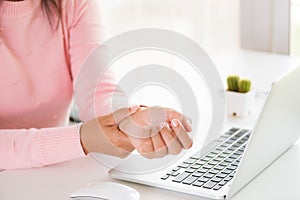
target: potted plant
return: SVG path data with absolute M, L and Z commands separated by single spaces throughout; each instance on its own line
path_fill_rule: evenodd
M 226 99 L 226 106 L 227 114 L 231 116 L 235 116 L 244 117 L 248 116 L 251 112 L 251 110 L 254 100 L 254 92 L 251 88 L 251 81 L 248 79 L 240 79 L 240 77 L 236 75 L 232 75 L 227 77 L 227 84 L 228 88 L 226 92 L 225 91 Z

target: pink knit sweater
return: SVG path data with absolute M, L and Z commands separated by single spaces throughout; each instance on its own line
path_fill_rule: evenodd
M 94 98 L 88 91 L 94 92 L 95 86 L 91 86 L 88 82 L 80 86 L 80 91 L 74 91 L 74 81 L 81 66 L 91 51 L 102 42 L 102 27 L 97 0 L 63 0 L 63 15 L 57 31 L 53 30 L 49 24 L 47 17 L 42 13 L 40 0 L 25 0 L 18 2 L 4 1 L 0 9 L 0 89 L 1 93 L 0 102 L 0 169 L 38 167 L 61 162 L 78 157 L 84 156 L 80 141 L 79 133 L 80 125 L 66 126 L 73 94 L 77 100 L 81 118 L 84 122 L 93 118 Z M 111 111 L 106 100 L 114 90 L 115 86 L 112 78 L 107 78 L 105 84 L 96 90 L 97 114 L 101 115 Z

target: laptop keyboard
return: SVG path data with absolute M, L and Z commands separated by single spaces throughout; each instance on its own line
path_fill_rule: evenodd
M 190 185 L 196 187 L 200 187 L 214 190 L 218 190 L 228 183 L 234 176 L 239 163 L 242 156 L 251 133 L 250 130 L 236 128 L 232 128 L 220 136 L 217 140 L 220 144 L 213 148 L 211 151 L 204 155 L 200 155 L 201 153 L 200 151 L 195 154 L 180 164 L 162 177 L 160 178 L 163 180 L 171 180 L 176 183 Z

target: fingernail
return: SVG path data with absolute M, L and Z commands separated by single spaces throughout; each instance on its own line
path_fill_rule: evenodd
M 130 109 L 131 112 L 134 112 L 138 110 L 139 106 L 135 105 L 133 106 L 131 106 Z
M 192 120 L 189 118 L 187 118 L 186 122 L 190 127 L 191 129 L 192 127 Z
M 166 123 L 165 122 L 161 122 L 159 125 L 159 130 L 161 131 L 165 126 L 166 128 Z
M 178 121 L 175 119 L 174 118 L 171 122 L 173 127 L 178 127 L 179 125 Z
M 144 107 L 142 108 L 148 108 L 148 106 L 144 105 L 139 105 L 140 108 Z

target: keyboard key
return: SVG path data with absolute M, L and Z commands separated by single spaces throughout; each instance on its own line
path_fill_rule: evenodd
M 217 158 L 223 159 L 227 157 L 229 155 L 227 155 L 223 153 L 220 154 L 220 156 L 219 154 Z
M 232 170 L 231 170 L 226 169 L 222 171 L 222 173 L 227 174 L 231 174 L 232 172 Z
M 216 150 L 221 151 L 225 150 L 223 149 L 225 148 L 220 146 L 216 148 Z
M 223 142 L 224 141 L 229 137 L 227 136 L 221 136 L 216 140 L 219 142 Z
M 240 149 L 235 152 L 237 154 L 243 155 L 241 154 L 243 154 L 245 149 L 243 148 L 244 149 Z
M 198 169 L 189 168 L 185 170 L 185 172 L 190 173 L 192 173 L 196 171 Z
M 223 181 L 225 180 L 221 181 L 222 182 L 218 183 L 218 185 L 223 186 L 227 184 L 227 181 Z
M 242 155 L 244 151 L 240 150 L 239 150 L 235 152 L 235 154 L 240 155 Z
M 228 137 L 232 136 L 234 133 L 233 131 L 227 131 L 222 135 L 224 135 Z
M 196 160 L 197 159 L 193 159 L 191 158 L 186 160 L 182 163 L 193 164 Z
M 214 167 L 214 169 L 219 170 L 225 169 L 224 168 L 224 166 L 218 165 Z
M 236 132 L 241 129 L 237 128 L 234 127 L 229 130 L 229 131 L 234 133 L 235 132 Z
M 224 144 L 225 144 L 229 145 L 227 147 L 233 143 L 235 141 L 231 140 L 227 140 Z
M 198 169 L 203 165 L 200 165 L 196 163 L 192 165 L 191 164 L 190 168 L 194 169 Z
M 205 157 L 200 160 L 202 161 L 208 161 L 212 159 L 208 157 L 207 157 Z
M 235 161 L 235 162 L 230 165 L 232 165 L 238 167 L 239 163 L 240 162 Z
M 213 190 L 218 190 L 223 186 L 217 185 L 215 185 L 213 188 Z
M 222 151 L 216 149 L 210 152 L 213 154 L 218 154 Z
M 240 144 L 236 143 L 234 144 L 233 145 L 234 148 L 239 148 L 240 146 Z
M 183 168 L 187 168 L 191 165 L 187 163 L 180 163 L 182 164 L 178 165 L 178 167 Z
M 195 186 L 200 187 L 204 185 L 205 182 L 196 181 L 194 184 L 191 185 Z
M 236 140 L 240 138 L 240 137 L 236 135 L 231 138 L 235 140 Z
M 230 181 L 233 177 L 228 176 L 223 180 L 226 181 Z
M 225 162 L 232 163 L 234 160 L 235 159 L 229 158 L 228 158 L 224 160 Z
M 236 148 L 232 146 L 233 147 L 228 148 L 228 150 L 232 152 L 236 150 Z
M 212 160 L 218 162 L 219 162 L 223 160 L 223 158 L 217 157 Z
M 248 132 L 250 130 L 244 129 L 242 129 L 239 133 L 244 135 L 244 134 Z
M 196 164 L 203 165 L 207 163 L 207 161 L 199 160 L 201 161 L 197 161 Z
M 218 182 L 222 181 L 222 178 L 215 177 L 210 180 L 214 182 Z
M 233 165 L 228 165 L 230 166 L 226 167 L 226 169 L 233 170 L 235 170 L 237 167 Z
M 209 164 L 205 164 L 203 167 L 203 168 L 208 169 L 210 169 L 214 167 L 214 165 Z
M 163 180 L 165 180 L 169 178 L 170 176 L 171 175 L 166 175 L 168 174 L 164 175 L 164 176 L 160 178 Z
M 168 172 L 167 175 L 169 175 L 175 177 L 179 175 L 180 173 L 179 172 L 171 171 L 172 172 Z
M 236 170 L 234 170 L 230 175 L 230 176 L 234 176 L 236 172 Z
M 232 150 L 230 150 L 228 149 L 224 151 L 223 154 L 230 154 L 234 151 Z
M 240 156 L 235 154 L 235 153 L 231 155 L 230 154 L 229 158 L 235 159 L 239 157 Z
M 220 146 L 226 148 L 227 147 L 231 144 L 228 143 L 224 143 Z
M 200 177 L 198 180 L 198 181 L 205 182 L 209 181 L 209 178 L 204 177 Z
M 211 158 L 215 157 L 215 154 L 211 153 L 210 153 L 206 155 L 206 157 Z
M 199 159 L 204 155 L 200 152 L 202 151 L 200 151 L 196 153 L 189 158 L 195 159 Z
M 209 172 L 205 174 L 204 173 L 203 177 L 210 178 L 211 178 L 215 176 L 216 175 Z
M 188 184 L 189 185 L 196 181 L 198 178 L 198 177 L 193 176 L 189 176 L 189 177 L 185 179 L 182 183 L 184 184 Z
M 218 183 L 210 181 L 206 183 L 203 185 L 203 188 L 211 189 Z
M 228 174 L 223 173 L 219 173 L 216 177 L 221 178 L 225 178 Z
M 181 168 L 177 167 L 173 169 L 171 170 L 173 171 L 179 171 L 180 169 Z
M 212 160 L 214 161 L 211 161 L 207 164 L 213 165 L 217 165 L 219 162 Z
M 226 162 L 222 162 L 218 165 L 222 166 L 226 167 L 226 166 L 230 164 L 231 163 Z
M 234 136 L 240 137 L 244 135 L 244 132 L 239 132 Z
M 205 173 L 198 172 L 196 172 L 192 174 L 193 175 L 191 176 L 200 177 Z
M 204 173 L 206 173 L 208 170 L 209 169 L 201 168 L 200 169 L 199 168 L 197 172 Z
M 228 141 L 230 141 L 232 143 L 236 141 L 237 140 L 233 137 L 231 137 L 231 139 L 230 137 Z
M 191 174 L 189 173 L 184 172 L 178 176 L 174 179 L 171 181 L 175 182 L 179 182 L 178 183 L 183 181 L 185 179 Z
M 212 168 L 209 172 L 213 174 L 218 174 L 220 170 L 213 169 Z

